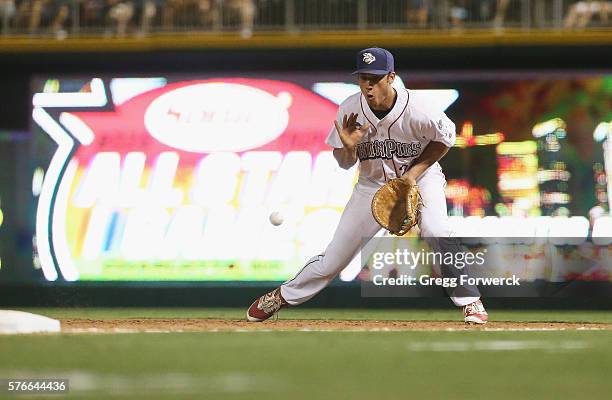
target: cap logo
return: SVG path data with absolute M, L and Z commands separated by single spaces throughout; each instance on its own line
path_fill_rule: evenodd
M 367 52 L 363 54 L 363 62 L 367 63 L 365 64 L 370 64 L 376 60 L 376 58 L 371 53 Z

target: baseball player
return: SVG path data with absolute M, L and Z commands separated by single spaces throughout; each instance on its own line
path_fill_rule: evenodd
M 397 90 L 392 86 L 395 76 L 393 55 L 383 48 L 369 48 L 358 52 L 356 74 L 361 91 L 349 97 L 340 105 L 336 120 L 325 142 L 333 147 L 333 154 L 341 168 L 347 169 L 359 162 L 359 177 L 332 239 L 324 253 L 312 257 L 294 277 L 277 288 L 254 301 L 247 311 L 247 320 L 253 322 L 266 320 L 283 307 L 299 305 L 317 294 L 358 254 L 363 238 L 370 239 L 382 228 L 371 214 L 371 202 L 376 191 L 392 178 L 400 178 L 411 184 L 417 184 L 422 197 L 419 225 L 422 237 L 437 251 L 461 251 L 460 247 L 451 236 L 444 189 L 447 181 L 438 162 L 455 143 L 455 125 L 442 111 L 427 110 L 411 101 L 410 90 Z M 456 306 L 463 307 L 465 323 L 487 323 L 488 315 L 480 299 L 477 287 L 463 286 L 449 294 Z M 460 271 L 454 267 L 442 269 L 442 274 L 459 275 Z

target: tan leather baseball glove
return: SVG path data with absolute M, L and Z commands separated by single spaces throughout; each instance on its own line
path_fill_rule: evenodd
M 420 212 L 421 198 L 417 185 L 412 185 L 398 178 L 390 181 L 379 189 L 374 195 L 371 206 L 373 216 L 380 225 L 394 235 L 401 236 L 408 232 L 413 226 L 417 224 Z

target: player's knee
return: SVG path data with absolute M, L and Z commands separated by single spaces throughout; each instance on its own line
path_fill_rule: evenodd
M 304 266 L 304 269 L 308 269 L 312 274 L 320 278 L 327 278 L 331 274 L 328 270 L 324 265 L 324 259 L 325 253 L 314 256 L 307 261 Z
M 325 279 L 329 281 L 333 280 L 339 273 L 342 269 L 342 268 L 335 269 L 333 268 L 327 268 L 323 266 L 323 263 L 319 263 L 315 268 L 313 271 L 318 277 Z
M 337 273 L 333 273 L 326 271 L 317 271 L 316 276 L 317 274 L 319 278 L 329 281 L 331 281 L 339 274 Z
M 326 255 L 323 257 L 321 257 L 320 262 L 316 263 L 313 272 L 321 278 L 331 281 L 345 268 L 348 263 L 344 260 L 339 258 L 332 255 Z

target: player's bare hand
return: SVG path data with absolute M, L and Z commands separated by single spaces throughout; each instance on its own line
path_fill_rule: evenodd
M 352 151 L 367 132 L 371 125 L 368 123 L 362 126 L 357 122 L 358 114 L 352 113 L 349 115 L 343 115 L 342 126 L 335 120 L 334 123 L 339 136 L 344 146 Z

